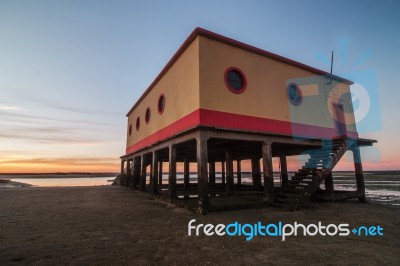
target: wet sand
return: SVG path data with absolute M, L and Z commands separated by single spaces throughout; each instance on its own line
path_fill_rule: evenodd
M 251 209 L 213 213 L 203 216 L 194 213 L 147 194 L 119 187 L 105 186 L 101 187 L 38 188 L 34 187 L 0 189 L 0 265 L 26 264 L 53 265 L 65 264 L 98 265 L 118 265 L 122 264 L 141 265 L 202 265 L 206 264 L 243 265 L 265 264 L 294 265 L 348 264 L 357 265 L 399 265 L 400 257 L 398 250 L 400 243 L 400 208 L 369 203 L 348 202 L 342 203 L 314 203 L 311 208 L 295 212 L 287 212 L 274 208 Z M 303 237 L 290 237 L 283 243 L 279 237 L 256 237 L 248 243 L 244 237 L 187 236 L 187 224 L 192 219 L 196 219 L 198 223 L 227 224 L 236 221 L 243 223 L 255 223 L 259 221 L 269 223 L 281 221 L 285 223 L 300 222 L 306 224 L 321 222 L 326 223 L 348 223 L 352 226 L 369 225 L 381 225 L 384 229 L 384 237 L 358 237 L 351 235 L 344 237 Z

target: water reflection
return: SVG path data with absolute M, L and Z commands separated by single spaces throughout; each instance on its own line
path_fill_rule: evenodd
M 20 178 L 10 179 L 12 181 L 29 184 L 33 186 L 44 187 L 53 187 L 86 186 L 91 186 L 110 185 L 115 177 L 102 177 L 80 178 Z

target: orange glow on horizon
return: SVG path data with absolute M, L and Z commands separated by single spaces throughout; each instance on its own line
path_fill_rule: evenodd
M 97 172 L 119 172 L 120 166 L 120 162 L 118 158 L 57 158 L 53 159 L 47 158 L 35 158 L 33 159 L 18 159 L 4 160 L 0 162 L 0 173 L 45 173 L 68 172 L 88 172 L 92 173 Z
M 78 172 L 99 173 L 103 172 L 118 173 L 120 170 L 120 158 L 88 158 L 31 158 L 23 158 L 4 160 L 0 161 L 0 173 L 45 173 L 68 172 Z M 373 171 L 396 170 L 400 170 L 400 163 L 397 161 L 389 161 L 375 162 L 369 162 L 367 161 L 362 163 L 364 171 Z M 351 158 L 344 156 L 337 166 L 334 169 L 334 171 L 354 171 L 354 165 Z M 297 171 L 302 165 L 305 162 L 296 157 L 287 157 L 288 169 L 289 172 Z M 250 160 L 243 160 L 241 163 L 242 172 L 251 172 L 251 164 Z M 279 160 L 276 158 L 273 159 L 273 168 L 274 172 L 279 172 L 280 170 Z M 196 163 L 190 163 L 190 172 L 196 172 L 197 170 Z M 183 163 L 177 163 L 177 172 L 183 172 Z M 168 163 L 164 162 L 163 169 L 164 174 L 168 172 Z M 217 162 L 216 165 L 216 172 L 221 172 L 221 163 Z M 234 173 L 237 170 L 236 161 L 234 161 Z M 260 168 L 262 172 L 262 160 L 260 160 Z

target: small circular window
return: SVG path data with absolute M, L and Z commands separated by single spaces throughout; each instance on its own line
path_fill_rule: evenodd
M 132 132 L 132 126 L 130 123 L 129 128 L 129 136 L 131 136 Z
M 140 119 L 141 118 L 137 117 L 136 122 L 136 129 L 139 130 L 140 126 Z
M 241 71 L 237 68 L 233 67 L 229 67 L 225 72 L 225 83 L 228 89 L 237 94 L 241 93 L 246 89 L 247 83 L 246 79 L 242 71 Z
M 163 94 L 161 94 L 158 101 L 158 111 L 161 115 L 162 114 L 165 108 L 165 95 Z
M 149 106 L 146 110 L 145 116 L 145 120 L 147 124 L 148 124 L 150 120 L 151 114 L 151 113 Z
M 291 83 L 287 86 L 287 95 L 289 100 L 293 105 L 297 106 L 301 104 L 303 100 L 303 97 L 300 89 L 297 84 Z

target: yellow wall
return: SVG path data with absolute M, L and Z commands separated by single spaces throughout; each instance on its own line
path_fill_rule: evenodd
M 199 108 L 199 37 L 197 37 L 164 75 L 139 104 L 131 113 L 128 118 L 128 124 L 127 131 L 132 124 L 132 135 L 127 137 L 127 147 L 135 143 L 156 132 L 179 119 L 191 113 Z M 158 111 L 158 102 L 159 96 L 164 92 L 166 99 L 165 111 L 160 115 Z M 147 107 L 151 107 L 151 118 L 148 125 L 145 121 L 145 114 Z M 136 129 L 136 118 L 140 116 L 140 128 L 138 132 Z
M 333 118 L 328 111 L 327 96 L 331 88 L 324 86 L 326 79 L 309 71 L 260 55 L 211 39 L 201 36 L 200 41 L 200 104 L 201 108 L 212 110 L 292 122 L 296 122 L 325 127 L 334 128 Z M 297 107 L 290 104 L 287 97 L 286 86 L 292 81 L 297 81 L 307 77 L 316 83 L 318 97 L 304 97 L 303 103 Z M 239 68 L 245 74 L 247 81 L 247 88 L 242 94 L 236 94 L 227 89 L 224 80 L 225 70 L 231 66 Z M 349 91 L 349 84 L 335 84 L 345 90 Z M 347 103 L 347 109 L 352 108 L 350 99 Z M 347 129 L 355 131 L 355 126 L 351 125 Z M 350 120 L 354 121 L 354 116 L 350 115 Z

